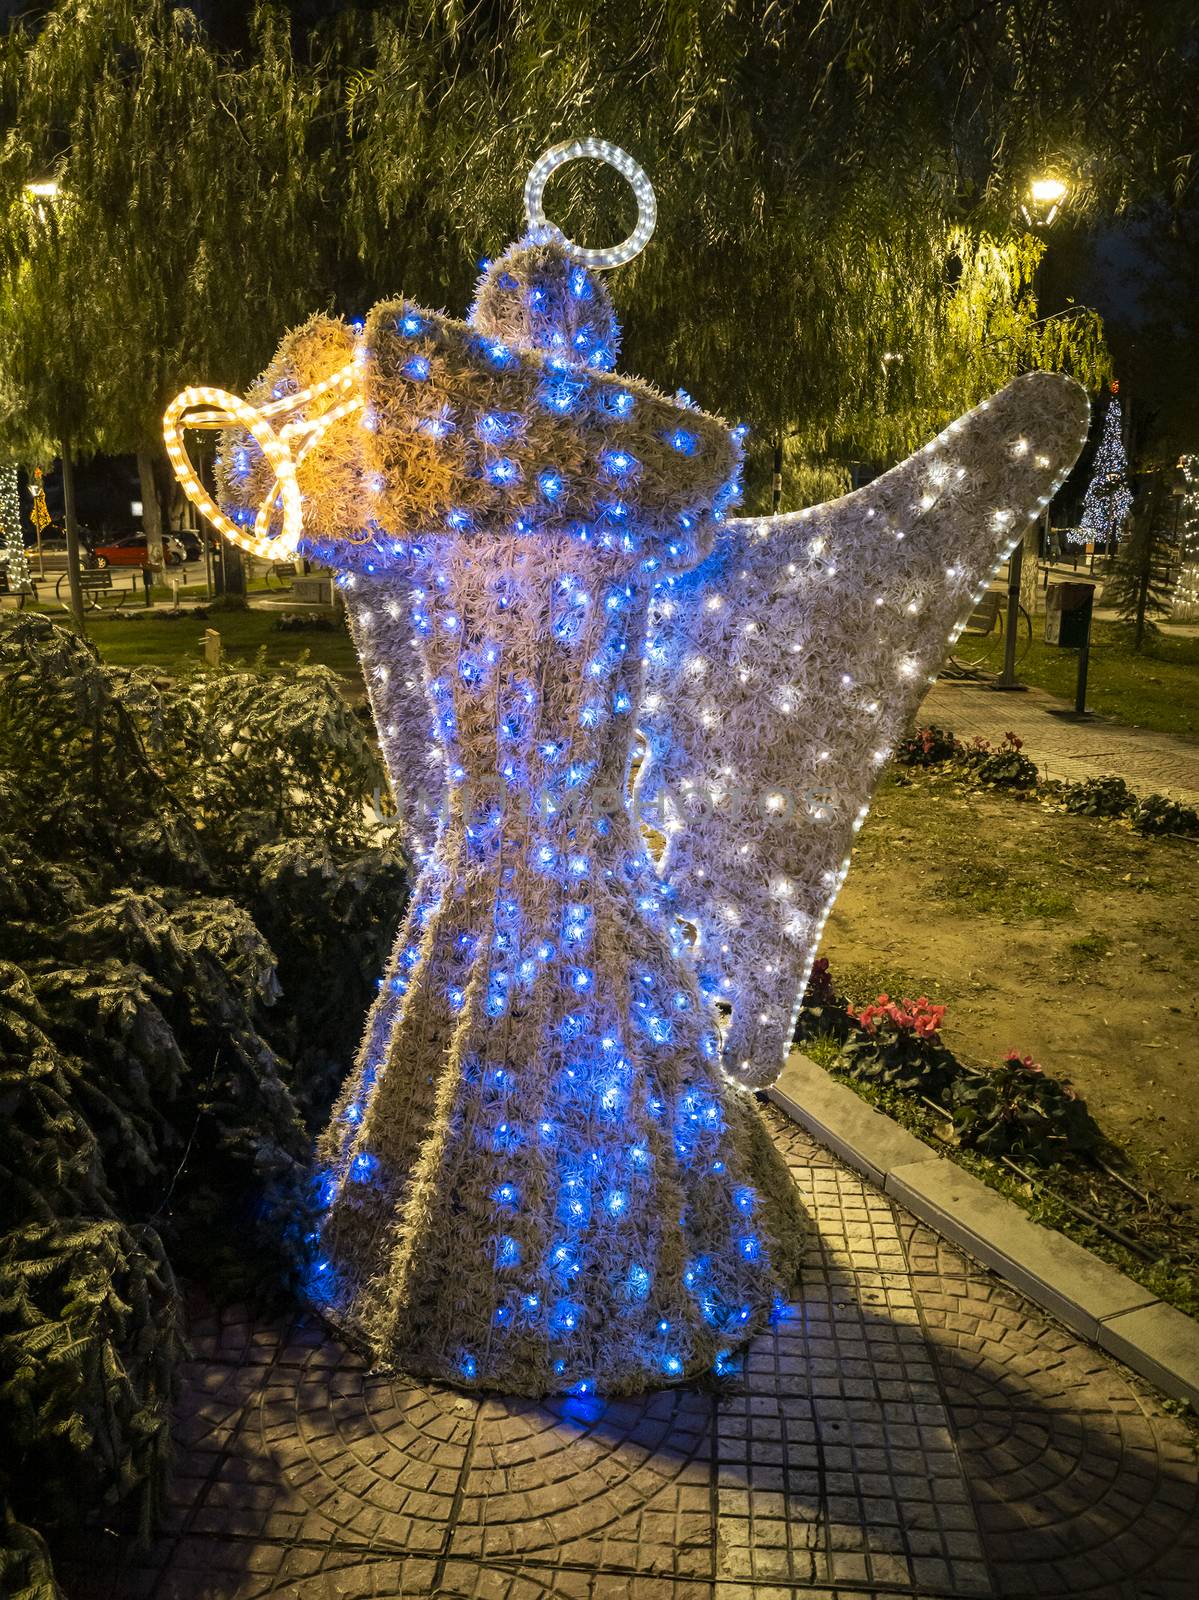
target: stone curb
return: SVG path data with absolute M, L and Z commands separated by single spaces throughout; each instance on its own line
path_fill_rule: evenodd
M 878 1111 L 799 1052 L 792 1049 L 780 1078 L 767 1093 L 776 1105 L 843 1160 L 928 1225 L 1009 1282 L 1089 1342 L 1096 1343 L 1171 1396 L 1199 1405 L 1199 1324 L 1064 1235 L 1034 1222 L 1023 1210 Z

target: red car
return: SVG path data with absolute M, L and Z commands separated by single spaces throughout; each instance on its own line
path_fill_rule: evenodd
M 103 568 L 113 565 L 143 567 L 149 563 L 147 542 L 143 536 L 133 535 L 95 546 L 93 553 L 99 566 Z M 168 535 L 163 538 L 165 561 L 168 566 L 181 565 L 185 559 L 185 552 L 181 543 L 172 536 Z

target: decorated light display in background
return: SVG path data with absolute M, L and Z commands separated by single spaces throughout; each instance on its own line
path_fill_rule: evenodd
M 1022 379 L 869 491 L 799 517 L 725 523 L 738 494 L 741 437 L 691 403 L 614 372 L 620 334 L 607 292 L 579 250 L 541 219 L 539 185 L 561 159 L 610 156 L 638 193 L 638 228 L 625 244 L 591 258 L 595 269 L 625 260 L 648 239 L 653 190 L 629 157 L 589 140 L 548 154 L 531 178 L 531 232 L 487 267 L 467 324 L 403 300 L 379 305 L 357 329 L 317 317 L 288 337 L 248 403 L 214 390 L 187 390 L 167 413 L 168 444 L 187 493 L 232 537 L 261 549 L 298 548 L 338 569 L 385 753 L 422 869 L 355 1066 L 323 1138 L 311 1294 L 379 1356 L 452 1383 L 526 1393 L 630 1391 L 732 1367 L 736 1350 L 791 1289 L 805 1226 L 792 1183 L 741 1084 L 777 1072 L 791 1003 L 890 736 L 988 565 L 1017 539 L 1078 451 L 1086 403 L 1067 379 Z M 233 423 L 222 444 L 218 511 L 185 462 L 183 428 Z M 626 792 L 637 722 L 651 745 L 640 794 L 670 839 L 664 863 L 651 861 Z M 812 827 L 788 810 L 774 749 L 817 772 L 804 796 Z M 772 837 L 721 806 L 736 793 L 781 827 Z M 738 896 L 738 958 L 712 942 Z
M 1122 535 L 1132 503 L 1127 460 L 1122 437 L 1122 414 L 1117 384 L 1113 383 L 1100 441 L 1094 456 L 1092 475 L 1085 494 L 1079 525 L 1090 540 L 1113 550 Z
M 1182 493 L 1179 514 L 1179 573 L 1173 596 L 1173 612 L 1176 617 L 1189 620 L 1199 608 L 1199 456 L 1185 455 L 1179 461 Z
M 0 465 L 0 531 L 3 537 L 3 555 L 9 592 L 16 592 L 29 587 L 30 571 L 25 551 L 21 520 L 18 472 L 16 466 Z

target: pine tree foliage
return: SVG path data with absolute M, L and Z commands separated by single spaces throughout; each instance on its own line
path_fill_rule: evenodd
M 1103 604 L 1116 610 L 1120 621 L 1132 630 L 1134 649 L 1141 650 L 1146 634 L 1158 631 L 1155 619 L 1170 614 L 1178 571 L 1178 546 L 1174 529 L 1175 508 L 1167 472 L 1159 470 L 1150 475 L 1133 506 L 1128 529 L 1104 583 Z
M 39 1582 L 37 1529 L 54 1533 L 107 1506 L 150 1526 L 168 1457 L 168 1403 L 179 1346 L 177 1270 L 228 1296 L 290 1281 L 305 1220 L 308 1140 L 347 1066 L 406 894 L 405 864 L 366 825 L 366 801 L 384 782 L 377 751 L 325 668 L 207 673 L 171 685 L 101 663 L 89 645 L 37 615 L 0 618 L 0 1435 L 0 1497 L 14 1513 L 0 1559 L 27 1588 Z

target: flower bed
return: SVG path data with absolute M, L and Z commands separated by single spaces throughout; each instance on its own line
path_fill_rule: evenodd
M 1199 837 L 1199 811 L 1158 793 L 1139 798 L 1120 777 L 1111 776 L 1072 782 L 1043 778 L 1034 763 L 1023 754 L 1023 741 L 1008 731 L 997 748 L 981 738 L 964 745 L 951 731 L 928 725 L 917 730 L 897 746 L 894 759 L 900 767 L 923 769 L 944 767 L 962 781 L 978 787 L 1008 790 L 1026 795 L 1053 809 L 1100 818 L 1125 819 L 1134 830 L 1143 834 L 1170 834 L 1190 838 Z
M 978 1068 L 959 1059 L 941 1037 L 948 1008 L 923 996 L 911 1000 L 884 994 L 858 1008 L 837 988 L 826 957 L 817 962 L 797 1020 L 795 1043 L 834 1076 L 996 1188 L 1010 1195 L 1042 1222 L 1066 1232 L 1181 1309 L 1199 1314 L 1199 1232 L 1191 1209 L 1168 1202 L 1139 1180 L 1125 1154 L 1105 1136 L 1073 1086 L 1018 1050 L 1009 1050 L 997 1065 Z

